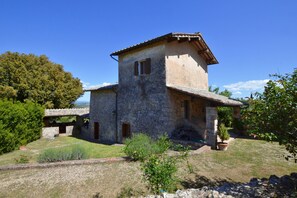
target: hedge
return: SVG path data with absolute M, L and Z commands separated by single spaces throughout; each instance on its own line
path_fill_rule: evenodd
M 28 143 L 38 139 L 41 137 L 41 132 L 43 124 L 44 108 L 39 105 L 29 101 L 24 103 L 4 100 L 0 100 L 0 154 L 6 153 L 14 150 L 20 146 Z

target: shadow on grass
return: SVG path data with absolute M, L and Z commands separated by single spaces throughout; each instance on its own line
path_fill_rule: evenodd
M 94 143 L 102 144 L 107 145 L 111 145 L 118 144 L 120 143 L 109 142 L 107 141 L 97 140 L 85 137 L 86 136 L 80 135 L 72 135 L 68 137 L 76 138 L 77 139 L 86 141 Z

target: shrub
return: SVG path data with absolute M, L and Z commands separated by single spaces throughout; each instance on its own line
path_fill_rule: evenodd
M 153 154 L 159 154 L 163 153 L 168 150 L 171 145 L 171 144 L 167 136 L 164 135 L 160 137 L 156 142 L 147 135 L 142 133 L 138 133 L 140 134 L 136 134 L 131 138 L 126 139 L 125 144 L 124 153 L 130 157 L 134 160 L 138 160 L 143 161 L 147 158 Z
M 79 160 L 88 158 L 86 150 L 82 147 L 78 145 L 75 145 L 75 146 L 63 148 L 53 148 L 44 150 L 38 157 L 37 161 L 40 163 L 51 162 L 55 162 L 71 160 Z
M 177 170 L 177 163 L 180 161 L 187 162 L 188 167 L 190 172 L 193 170 L 187 159 L 188 153 L 188 148 L 180 145 L 178 146 L 173 145 L 168 136 L 164 135 L 160 137 L 156 140 L 151 139 L 150 137 L 144 134 L 140 133 L 133 136 L 132 138 L 125 141 L 126 147 L 125 145 L 124 151 L 128 156 L 135 160 L 140 160 L 143 173 L 144 180 L 148 181 L 148 186 L 152 192 L 158 194 L 163 191 L 171 191 L 175 189 L 176 185 L 175 186 L 176 180 L 174 176 Z M 178 157 L 171 157 L 166 154 L 169 148 L 174 148 L 178 150 L 183 153 Z M 127 190 L 126 194 L 132 193 Z
M 230 136 L 227 129 L 224 124 L 220 124 L 218 132 L 218 134 L 222 142 L 224 142 L 224 141 L 229 139 L 230 137 Z
M 153 155 L 148 158 L 148 160 L 142 163 L 143 177 L 144 175 L 145 180 L 147 180 L 149 184 L 149 186 L 153 193 L 159 194 L 163 191 L 170 191 L 174 190 L 175 186 L 176 179 L 174 177 L 174 173 L 176 173 L 177 169 L 176 162 L 177 162 L 175 158 L 165 155 L 161 156 Z
M 29 163 L 30 157 L 26 155 L 20 155 L 20 157 L 19 158 L 15 158 L 15 163 L 18 164 Z
M 0 154 L 6 153 L 12 151 L 22 145 L 24 145 L 40 138 L 43 124 L 43 120 L 44 110 L 41 106 L 31 102 L 22 103 L 18 102 L 8 101 L 0 101 Z
M 157 147 L 156 145 L 157 150 L 156 153 L 161 154 L 165 152 L 174 145 L 172 143 L 169 139 L 167 135 L 163 135 L 161 136 L 157 139 L 156 143 Z

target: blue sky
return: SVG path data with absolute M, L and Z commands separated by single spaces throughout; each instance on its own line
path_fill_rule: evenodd
M 0 54 L 9 51 L 27 53 L 32 53 L 37 55 L 46 54 L 52 61 L 63 65 L 65 70 L 70 72 L 87 86 L 93 86 L 105 83 L 112 83 L 117 82 L 118 78 L 117 62 L 110 58 L 109 53 L 170 32 L 186 32 L 190 33 L 201 32 L 207 43 L 218 60 L 219 64 L 209 66 L 209 85 L 218 86 L 222 90 L 226 88 L 233 92 L 233 97 L 247 97 L 251 92 L 260 91 L 271 73 L 291 73 L 296 66 L 297 58 L 297 1 L 293 0 L 280 1 L 270 0 L 227 0 L 223 1 L 217 0 L 185 0 L 181 1 L 169 0 L 144 0 L 140 1 L 132 0 L 94 1 L 88 0 L 53 0 L 49 1 L 31 0 L 1 0 L 0 9 Z M 85 95 L 80 101 L 89 100 L 89 95 Z

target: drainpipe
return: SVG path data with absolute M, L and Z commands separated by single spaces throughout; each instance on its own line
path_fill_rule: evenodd
M 114 60 L 118 62 L 118 59 L 114 58 L 112 54 L 109 56 Z
M 118 94 L 116 90 L 114 88 L 113 90 L 116 95 L 116 110 L 115 108 L 116 113 L 115 124 L 116 132 L 115 136 L 116 134 L 116 142 L 119 142 L 118 137 Z M 114 60 L 118 62 L 119 62 L 118 59 L 114 58 L 112 54 L 110 54 L 110 57 Z
M 116 90 L 114 89 L 112 89 L 113 91 L 116 95 L 116 102 L 115 117 L 116 115 L 115 120 L 115 126 L 116 130 L 115 134 L 116 138 L 116 142 L 120 142 L 118 140 L 118 94 Z

